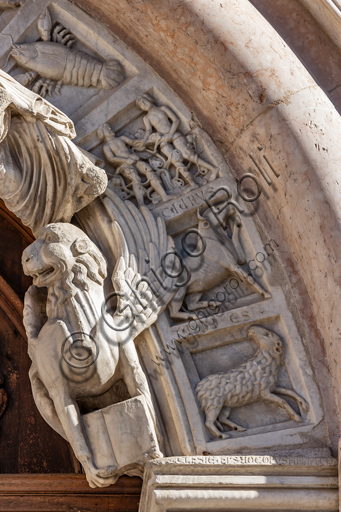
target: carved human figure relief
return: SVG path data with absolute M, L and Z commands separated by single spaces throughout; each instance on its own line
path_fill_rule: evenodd
M 185 189 L 185 181 L 178 177 L 182 173 L 176 172 L 174 178 L 169 169 L 171 161 L 169 158 L 166 162 L 166 159 L 159 153 L 149 158 L 149 163 L 151 167 L 157 174 L 161 179 L 165 190 L 168 196 L 176 196 L 180 196 Z M 193 180 L 193 178 L 187 170 L 190 164 L 186 165 L 188 166 L 183 166 L 185 170 L 185 177 L 189 179 L 186 180 L 194 186 L 190 188 L 197 188 L 198 186 Z M 170 198 L 168 197 L 168 201 Z
M 219 172 L 219 168 L 212 165 L 200 158 L 191 146 L 192 140 L 185 137 L 182 133 L 178 131 L 179 123 L 179 119 L 169 107 L 165 106 L 156 106 L 152 97 L 148 94 L 142 94 L 136 101 L 137 107 L 146 113 L 143 118 L 145 128 L 145 132 L 138 147 L 143 148 L 153 147 L 154 154 L 159 146 L 161 152 L 168 158 L 175 159 L 172 155 L 174 148 L 178 150 L 182 156 L 177 156 L 175 162 L 184 158 L 193 163 L 198 167 L 198 171 L 204 173 L 209 172 L 209 181 L 215 180 L 218 176 Z
M 122 193 L 126 192 L 124 188 L 130 189 L 131 193 L 120 197 L 131 200 L 134 198 L 138 205 L 146 204 L 152 207 L 161 203 L 165 203 L 173 197 L 190 191 L 198 187 L 203 179 L 207 182 L 213 181 L 219 177 L 219 168 L 200 157 L 194 146 L 195 137 L 191 134 L 185 135 L 178 131 L 180 120 L 168 106 L 156 106 L 153 98 L 149 94 L 145 94 L 136 99 L 136 105 L 143 113 L 144 130 L 140 128 L 135 134 L 125 133 L 117 137 L 107 122 L 97 130 L 98 139 L 104 143 L 102 149 L 105 159 L 115 170 L 115 176 L 119 175 L 123 177 L 123 189 L 121 183 L 120 188 Z
M 114 168 L 116 168 L 124 164 L 133 165 L 140 160 L 139 156 L 131 151 L 128 146 L 132 147 L 137 141 L 125 135 L 117 137 L 115 133 L 113 132 L 109 123 L 106 123 L 99 128 L 98 127 L 97 134 L 99 140 L 104 142 L 103 147 L 103 152 L 106 159 Z
M 310 409 L 307 402 L 293 390 L 277 387 L 278 372 L 283 352 L 283 343 L 277 334 L 263 327 L 252 325 L 247 334 L 258 343 L 258 350 L 252 358 L 242 365 L 229 371 L 210 375 L 201 380 L 196 386 L 195 390 L 202 409 L 205 414 L 205 425 L 211 434 L 222 439 L 229 438 L 228 434 L 223 432 L 223 425 L 240 432 L 247 430 L 228 419 L 232 408 L 241 407 L 263 400 L 277 405 L 285 410 L 295 422 L 302 422 L 302 415 Z M 301 416 L 294 411 L 287 401 L 278 395 L 288 396 L 294 399 L 300 407 Z
M 128 144 L 132 147 L 139 142 L 125 135 L 116 137 L 108 123 L 106 123 L 96 131 L 100 141 L 104 141 L 103 152 L 107 161 L 112 165 L 116 167 L 115 175 L 121 178 L 120 182 L 116 181 L 122 191 L 127 193 L 121 197 L 125 199 L 134 197 L 139 207 L 143 205 L 145 197 L 155 203 L 159 202 L 160 200 L 167 201 L 168 197 L 162 186 L 161 180 L 158 176 L 146 162 L 142 162 L 139 155 L 134 153 L 129 149 Z M 151 197 L 150 191 L 156 193 L 158 199 Z M 140 178 L 144 176 L 144 181 Z
M 54 93 L 59 94 L 62 85 L 71 85 L 83 87 L 96 87 L 106 89 L 115 88 L 124 78 L 124 68 L 117 60 L 111 60 L 104 63 L 85 53 L 72 47 L 77 41 L 70 31 L 60 24 L 53 26 L 49 12 L 46 8 L 39 17 L 38 28 L 41 40 L 34 43 L 27 43 L 13 44 L 9 56 L 13 58 L 16 63 L 29 71 L 14 76 L 22 85 L 32 87 L 33 92 L 39 93 L 44 98 L 48 93 L 50 97 Z
M 161 197 L 162 202 L 166 202 L 169 198 L 163 187 L 162 182 L 160 178 L 147 162 L 140 161 L 136 165 L 139 172 L 146 178 L 145 185 L 150 186 L 151 193 L 149 196 L 152 202 L 158 203 Z M 155 193 L 157 198 L 155 202 L 155 198 L 154 200 Z

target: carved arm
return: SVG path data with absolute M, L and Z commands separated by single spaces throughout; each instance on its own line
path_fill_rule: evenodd
M 170 108 L 166 106 L 161 106 L 163 107 L 160 107 L 166 114 L 172 122 L 172 126 L 170 132 L 162 138 L 165 142 L 171 142 L 173 139 L 174 135 L 178 128 L 180 124 L 180 120 Z

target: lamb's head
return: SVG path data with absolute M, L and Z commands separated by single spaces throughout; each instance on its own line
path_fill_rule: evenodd
M 283 344 L 279 336 L 275 333 L 261 326 L 254 325 L 249 328 L 248 332 L 248 336 L 252 337 L 257 343 L 261 349 L 268 350 L 272 353 L 273 356 L 280 358 L 283 351 Z
M 73 297 L 79 290 L 88 291 L 90 280 L 102 286 L 106 273 L 106 263 L 100 251 L 80 229 L 70 224 L 64 223 L 48 224 L 43 230 L 40 237 L 23 251 L 22 262 L 24 273 L 33 278 L 33 284 L 39 287 L 47 287 L 51 300 L 52 295 L 58 303 L 62 303 L 68 298 Z

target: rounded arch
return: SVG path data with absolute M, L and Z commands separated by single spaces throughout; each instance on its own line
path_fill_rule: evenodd
M 322 390 L 330 432 L 335 448 L 341 414 L 341 375 L 338 368 L 341 363 L 341 354 L 338 346 L 341 321 L 339 310 L 341 299 L 340 281 L 341 277 L 337 264 L 341 241 L 340 233 L 340 219 L 341 191 L 338 181 L 340 154 L 341 123 L 337 111 L 306 69 L 274 29 L 247 0 L 231 0 L 227 2 L 198 0 L 130 2 L 126 0 L 104 0 L 99 4 L 92 0 L 76 0 L 76 4 L 103 23 L 151 65 L 193 111 L 194 115 L 215 140 L 238 178 L 250 170 L 264 165 L 272 184 L 264 186 L 257 214 L 269 237 L 279 242 L 282 262 L 286 270 L 307 332 L 312 356 Z

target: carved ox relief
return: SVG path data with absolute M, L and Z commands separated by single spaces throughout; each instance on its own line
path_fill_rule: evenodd
M 248 274 L 244 268 L 253 250 L 252 244 L 245 238 L 245 228 L 235 205 L 226 201 L 220 208 L 219 223 L 209 208 L 197 212 L 198 218 L 198 225 L 197 232 L 200 239 L 205 241 L 205 247 L 202 264 L 198 264 L 196 259 L 190 257 L 184 258 L 190 276 L 186 285 L 179 287 L 169 307 L 171 318 L 177 320 L 196 319 L 195 310 L 208 307 L 210 301 L 202 301 L 201 298 L 204 293 L 209 291 L 215 286 L 222 283 L 226 277 L 240 279 L 246 283 L 248 292 L 258 294 L 264 299 L 268 299 L 272 296 L 264 274 L 260 279 Z M 187 308 L 186 312 L 180 311 L 184 301 Z M 229 234 L 220 229 L 222 225 L 229 230 Z

